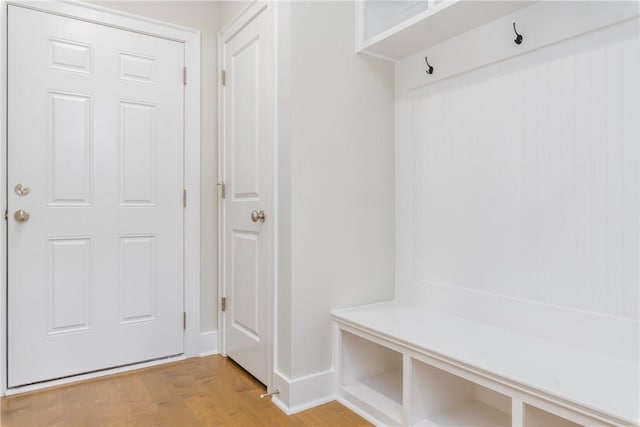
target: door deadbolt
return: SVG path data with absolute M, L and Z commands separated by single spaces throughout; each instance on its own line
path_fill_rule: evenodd
M 30 214 L 27 212 L 23 210 L 17 210 L 14 214 L 14 218 L 17 222 L 21 222 L 23 223 L 28 221 L 30 217 Z
M 254 210 L 251 214 L 251 219 L 254 223 L 259 222 L 264 223 L 266 218 L 266 214 L 265 214 L 264 210 L 259 211 L 259 212 Z
M 25 196 L 29 194 L 30 192 L 30 188 L 27 186 L 21 183 L 18 183 L 14 188 L 15 193 L 19 196 Z

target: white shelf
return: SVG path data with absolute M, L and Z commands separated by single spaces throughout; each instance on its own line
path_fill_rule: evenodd
M 377 392 L 381 394 L 387 399 L 400 405 L 402 404 L 402 371 L 396 372 L 388 372 L 370 377 L 366 378 L 360 380 L 360 386 Z M 384 394 L 379 391 L 383 390 Z
M 535 2 L 527 0 L 447 0 L 431 5 L 425 10 L 410 18 L 370 38 L 366 39 L 364 34 L 359 35 L 362 42 L 360 46 L 360 52 L 395 60 L 399 60 L 484 24 L 530 5 Z M 365 20 L 367 15 L 362 12 L 360 19 Z M 360 28 L 365 29 L 367 23 L 361 23 Z
M 343 390 L 376 409 L 400 424 L 402 420 L 402 372 L 388 372 L 382 374 L 362 379 L 358 382 L 347 386 L 343 386 Z
M 563 418 L 529 405 L 525 405 L 525 423 L 527 427 L 547 427 L 551 426 L 556 427 L 579 427 L 580 425 L 572 422 Z
M 412 418 L 415 424 L 445 427 L 470 426 L 490 426 L 494 427 L 511 426 L 511 414 L 512 402 L 510 397 L 438 368 L 413 359 L 412 392 Z
M 490 406 L 477 401 L 473 401 L 465 404 L 461 404 L 450 408 L 446 411 L 433 415 L 428 419 L 422 420 L 414 424 L 415 426 L 450 427 L 468 426 L 483 427 L 506 427 L 511 426 L 512 420 L 510 415 Z

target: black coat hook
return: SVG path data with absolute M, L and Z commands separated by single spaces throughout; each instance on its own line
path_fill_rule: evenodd
M 425 61 L 428 68 L 426 71 L 427 74 L 433 74 L 434 68 L 434 67 L 429 64 L 428 61 L 427 57 L 425 55 Z
M 517 36 L 515 40 L 513 41 L 518 45 L 520 45 L 521 44 L 523 40 L 523 36 L 517 32 L 516 25 L 514 21 L 513 26 L 513 28 L 515 33 Z

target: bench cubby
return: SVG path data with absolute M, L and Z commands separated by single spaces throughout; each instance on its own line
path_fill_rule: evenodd
M 432 425 L 445 426 L 485 426 L 506 427 L 511 426 L 512 420 L 511 411 L 512 403 L 510 397 L 443 370 L 421 362 L 412 360 L 412 424 L 428 426 Z
M 342 373 L 340 381 L 341 389 L 353 398 L 359 400 L 371 410 L 379 412 L 378 416 L 383 418 L 387 416 L 390 422 L 400 423 L 402 419 L 403 395 L 403 354 L 385 346 L 346 331 L 341 331 L 342 352 L 341 356 L 342 366 Z
M 524 404 L 524 422 L 527 427 L 577 427 L 581 425 L 573 422 L 561 417 L 530 405 Z

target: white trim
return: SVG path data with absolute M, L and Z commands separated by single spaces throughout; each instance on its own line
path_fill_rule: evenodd
M 288 407 L 280 399 L 277 395 L 273 396 L 271 400 L 273 404 L 277 406 L 285 415 L 289 416 L 293 414 L 294 413 L 291 413 Z
M 277 2 L 254 1 L 249 4 L 218 33 L 218 70 L 217 77 L 219 90 L 218 91 L 218 183 L 225 182 L 226 171 L 224 167 L 224 139 L 225 119 L 224 115 L 225 93 L 225 86 L 222 85 L 220 77 L 224 69 L 224 45 L 261 13 L 269 13 L 271 35 L 270 40 L 273 60 L 269 96 L 273 103 L 273 116 L 269 118 L 272 122 L 273 132 L 273 142 L 272 163 L 273 167 L 272 182 L 272 189 L 273 199 L 270 204 L 273 243 L 272 276 L 271 285 L 267 292 L 267 300 L 272 302 L 267 310 L 268 322 L 267 367 L 267 391 L 273 391 L 274 377 L 274 372 L 276 328 L 277 299 L 277 271 L 278 257 L 277 234 L 278 215 L 277 206 L 278 169 L 277 165 L 278 151 L 278 133 L 277 112 L 278 100 L 277 83 L 278 79 L 277 42 L 277 28 L 278 23 Z M 218 208 L 218 294 L 220 299 L 226 295 L 226 289 L 224 277 L 225 254 L 224 249 L 224 199 L 219 198 Z M 221 355 L 226 356 L 225 339 L 225 316 L 222 310 L 218 310 L 218 349 Z
M 8 0 L 5 4 L 12 4 L 58 15 L 117 28 L 181 42 L 187 42 L 195 34 L 200 34 L 199 30 L 121 11 L 78 1 L 30 1 Z
M 273 386 L 274 390 L 278 390 L 278 394 L 273 396 L 272 400 L 279 407 L 288 415 L 292 414 L 289 408 L 290 404 L 290 393 L 291 383 L 288 377 L 280 372 L 276 369 L 274 373 L 274 377 Z
M 272 302 L 272 309 L 270 313 L 271 339 L 268 364 L 271 368 L 269 372 L 268 386 L 270 386 L 269 392 L 273 391 L 278 351 L 278 312 L 279 254 L 279 221 L 280 217 L 279 212 L 279 155 L 280 149 L 279 136 L 280 104 L 279 100 L 280 92 L 279 84 L 280 78 L 280 70 L 279 66 L 280 56 L 279 46 L 280 42 L 279 38 L 280 6 L 278 2 L 271 2 L 272 41 L 273 72 L 272 79 L 273 91 L 272 95 L 273 105 L 273 119 L 272 184 L 272 190 L 273 202 L 271 207 L 274 219 L 272 233 L 273 244 L 272 287 L 270 298 Z
M 364 411 L 343 397 L 337 396 L 335 400 L 350 410 L 363 418 L 367 421 L 377 426 L 383 426 L 386 424 L 381 421 L 365 411 Z
M 276 343 L 276 327 L 277 323 L 276 316 L 278 312 L 277 297 L 278 269 L 279 256 L 278 243 L 278 225 L 279 221 L 278 198 L 279 173 L 278 162 L 279 145 L 278 108 L 278 99 L 279 95 L 278 88 L 278 15 L 278 2 L 270 2 L 268 12 L 269 14 L 271 35 L 270 39 L 272 56 L 271 70 L 270 97 L 272 104 L 270 121 L 272 121 L 272 139 L 273 143 L 271 156 L 272 170 L 272 184 L 271 188 L 272 194 L 270 209 L 272 213 L 272 239 L 271 280 L 271 288 L 268 292 L 268 299 L 271 304 L 268 314 L 268 319 L 270 341 L 267 354 L 268 374 L 267 387 L 269 392 L 273 391 L 273 387 L 275 371 Z
M 5 395 L 8 396 L 20 394 L 73 383 L 99 378 L 146 368 L 178 362 L 187 359 L 182 355 L 141 363 L 94 372 L 56 380 L 49 381 L 40 383 L 7 389 Z
M 291 407 L 285 405 L 283 401 L 276 395 L 272 399 L 272 403 L 274 404 L 282 411 L 288 416 L 293 415 L 337 400 L 337 396 L 333 395 L 323 398 L 305 403 L 297 406 Z
M 188 204 L 184 211 L 184 309 L 187 314 L 187 325 L 184 335 L 184 357 L 194 357 L 199 355 L 201 338 L 200 329 L 200 172 L 201 114 L 200 97 L 201 93 L 200 58 L 201 35 L 199 30 L 180 26 L 97 6 L 76 2 L 18 2 L 1 1 L 2 13 L 2 68 L 2 126 L 0 133 L 2 140 L 2 169 L 6 168 L 6 67 L 7 59 L 6 52 L 7 28 L 6 7 L 10 4 L 118 28 L 184 43 L 185 63 L 189 74 L 184 96 L 184 185 L 188 192 Z M 0 329 L 3 335 L 0 344 L 0 391 L 3 396 L 6 391 L 6 323 L 0 319 Z M 0 318 L 4 319 L 7 309 L 5 296 L 7 287 L 6 272 L 6 253 L 4 253 L 0 274 L 2 287 L 0 308 L 3 314 Z M 2 206 L 6 209 L 6 185 L 4 173 L 1 173 Z M 0 245 L 4 251 L 7 244 L 6 229 L 2 227 Z M 81 376 L 69 378 L 69 382 L 78 380 Z M 145 364 L 133 365 L 131 369 L 135 369 Z M 49 386 L 54 382 L 46 382 L 44 386 Z
M 263 8 L 267 6 L 267 1 L 263 0 L 256 0 L 252 1 L 249 1 L 247 5 L 233 18 L 219 30 L 219 38 L 224 34 L 228 36 L 227 40 L 232 37 L 258 15 Z
M 364 1 L 360 1 L 358 2 L 354 2 L 355 12 L 355 55 L 361 52 L 364 41 L 364 33 L 366 29 L 365 22 L 366 6 Z
M 224 199 L 223 199 L 220 185 L 224 183 L 224 160 L 223 133 L 224 113 L 222 108 L 224 104 L 223 86 L 221 76 L 223 69 L 222 65 L 224 61 L 223 48 L 224 43 L 219 32 L 217 39 L 217 73 L 216 80 L 218 84 L 217 115 L 218 124 L 217 129 L 217 150 L 218 158 L 217 164 L 218 168 L 217 185 L 218 194 L 217 205 L 218 220 L 217 225 L 217 284 L 218 299 L 217 304 L 218 330 L 221 331 L 218 335 L 218 350 L 220 354 L 226 357 L 226 351 L 224 343 L 224 316 L 221 307 L 221 300 L 224 296 L 223 278 L 224 254 Z
M 6 184 L 7 146 L 7 112 L 6 108 L 7 102 L 7 37 L 8 33 L 7 10 L 6 3 L 3 1 L 0 5 L 0 23 L 1 27 L 0 36 L 1 62 L 0 71 L 1 104 L 0 109 L 0 139 L 1 137 L 0 160 L 0 189 L 2 209 L 0 213 L 6 212 L 7 206 L 7 182 Z M 5 395 L 7 380 L 7 273 L 7 254 L 6 252 L 8 239 L 6 221 L 0 229 L 0 255 L 1 260 L 0 271 L 0 396 Z
M 201 341 L 199 347 L 199 357 L 203 357 L 218 354 L 218 330 L 214 331 L 204 332 L 200 334 Z
M 272 400 L 279 408 L 288 415 L 291 415 L 336 400 L 336 371 L 332 369 L 301 377 L 292 380 L 283 374 L 277 371 L 274 374 L 274 389 L 278 389 L 280 393 L 274 396 Z

